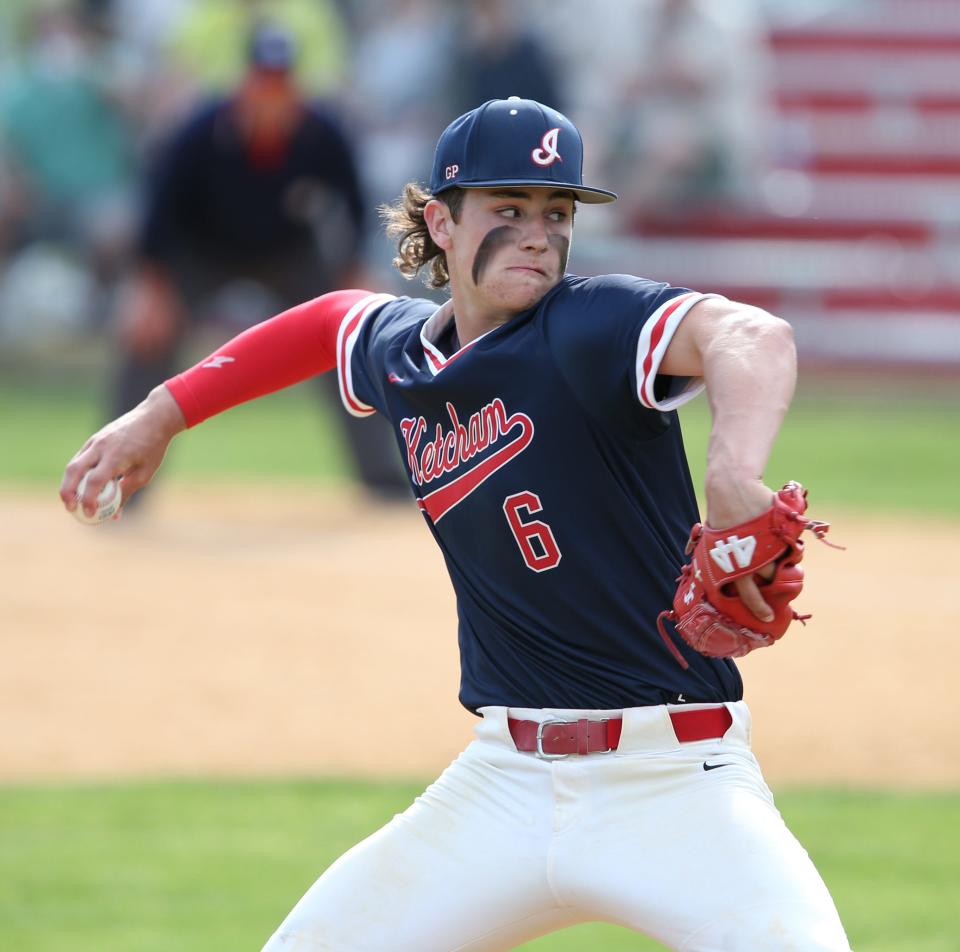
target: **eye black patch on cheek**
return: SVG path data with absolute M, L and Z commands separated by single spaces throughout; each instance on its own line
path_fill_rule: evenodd
M 502 247 L 516 240 L 519 229 L 513 226 L 505 225 L 490 230 L 483 239 L 477 249 L 472 269 L 473 284 L 478 285 L 484 271 L 494 253 Z
M 559 273 L 561 277 L 566 273 L 566 268 L 570 247 L 570 239 L 562 235 L 548 235 L 548 241 L 550 245 L 559 254 Z

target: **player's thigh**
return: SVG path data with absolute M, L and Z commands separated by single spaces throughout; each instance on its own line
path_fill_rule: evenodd
M 847 952 L 849 947 L 832 898 L 808 855 L 784 824 L 749 750 L 698 747 L 658 767 L 653 796 L 617 800 L 615 794 L 606 812 L 618 834 L 599 844 L 600 862 L 589 861 L 584 871 L 595 914 L 649 934 L 671 948 L 691 952 Z M 704 771 L 703 762 L 725 765 Z
M 449 952 L 462 949 L 476 952 L 506 948 L 566 923 L 546 881 L 546 855 L 549 834 L 547 812 L 536 803 L 548 778 L 535 776 L 515 776 L 519 755 L 493 751 L 487 759 L 464 753 L 409 809 L 339 858 L 311 887 L 266 946 L 264 952 L 318 952 L 325 949 L 340 952 Z

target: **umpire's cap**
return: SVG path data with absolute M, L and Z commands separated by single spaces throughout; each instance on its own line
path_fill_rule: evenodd
M 293 66 L 296 54 L 294 39 L 289 32 L 273 24 L 265 22 L 256 25 L 251 33 L 248 48 L 248 60 L 252 66 L 265 70 L 279 72 L 286 71 Z
M 571 121 L 556 110 L 532 100 L 511 97 L 504 100 L 491 100 L 461 116 L 449 125 L 438 141 L 429 188 L 435 196 L 452 187 L 474 188 L 498 186 L 553 186 L 572 190 L 580 202 L 593 204 L 614 202 L 618 196 L 612 191 L 583 185 L 582 180 L 583 147 L 580 133 Z

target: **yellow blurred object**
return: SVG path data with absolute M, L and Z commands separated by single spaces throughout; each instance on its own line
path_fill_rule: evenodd
M 346 28 L 332 0 L 261 0 L 255 3 L 238 3 L 234 0 L 201 0 L 186 14 L 171 41 L 169 52 L 171 60 L 195 82 L 208 88 L 225 91 L 234 87 L 246 71 L 250 33 L 255 23 L 268 22 L 289 32 L 295 41 L 296 49 L 294 71 L 298 82 L 308 94 L 326 93 L 337 88 L 344 74 L 347 39 Z

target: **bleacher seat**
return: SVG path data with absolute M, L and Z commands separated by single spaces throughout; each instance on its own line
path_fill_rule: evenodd
M 960 367 L 960 2 L 956 0 L 875 0 L 869 3 L 842 3 L 812 19 L 774 21 L 768 38 L 777 82 L 774 92 L 781 148 L 774 168 L 758 188 L 758 208 L 712 210 L 680 220 L 634 222 L 634 240 L 603 242 L 587 250 L 597 269 L 647 273 L 682 285 L 713 290 L 768 308 L 793 322 L 803 358 Z

